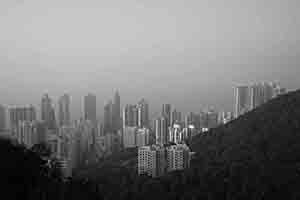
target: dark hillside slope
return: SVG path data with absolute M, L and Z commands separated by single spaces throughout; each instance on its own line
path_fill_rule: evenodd
M 0 156 L 1 160 L 0 169 L 0 184 L 1 190 L 0 199 L 6 200 L 59 200 L 68 199 L 73 200 L 90 199 L 92 200 L 97 199 L 101 199 L 97 191 L 97 188 L 95 184 L 87 182 L 83 182 L 82 180 L 72 179 L 67 181 L 63 181 L 58 177 L 54 177 L 50 174 L 51 170 L 45 166 L 46 162 L 42 160 L 38 154 L 20 145 L 15 145 L 8 139 L 0 138 Z
M 206 134 L 195 138 L 191 146 L 193 151 L 197 152 L 193 167 L 198 169 L 200 174 L 204 175 L 209 178 L 205 183 L 215 185 L 215 191 L 222 191 L 223 197 L 230 199 L 268 199 L 272 198 L 293 199 L 300 199 L 300 95 L 300 91 L 296 91 L 279 97 L 246 114 L 226 125 L 213 130 Z
M 300 199 L 300 101 L 300 91 L 296 91 L 277 98 L 222 127 L 217 128 L 205 134 L 194 138 L 191 147 L 196 154 L 195 158 L 191 164 L 191 168 L 184 171 L 175 172 L 156 179 L 136 175 L 136 171 L 130 170 L 123 166 L 108 165 L 98 169 L 87 169 L 85 175 L 93 180 L 98 184 L 100 193 L 107 199 L 113 199 L 136 200 L 140 199 L 149 200 L 172 199 L 185 200 L 220 200 L 224 199 L 231 200 Z

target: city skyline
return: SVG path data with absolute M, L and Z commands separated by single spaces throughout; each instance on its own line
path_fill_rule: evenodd
M 125 0 L 102 1 L 96 0 L 0 0 L 0 147 L 1 161 L 0 180 L 3 190 L 3 198 L 23 200 L 79 200 L 83 199 L 96 200 L 155 200 L 176 199 L 184 200 L 207 199 L 211 200 L 240 199 L 300 199 L 300 134 L 300 11 L 300 0 Z
M 46 95 L 51 96 L 51 104 L 57 116 L 57 123 L 59 123 L 60 101 L 62 97 L 68 96 L 69 117 L 73 120 L 85 119 L 85 110 L 84 97 L 91 95 L 96 95 L 96 119 L 103 122 L 104 118 L 103 113 L 105 113 L 105 107 L 109 103 L 113 104 L 112 100 L 109 100 L 109 97 L 105 98 L 106 99 L 103 104 L 99 103 L 97 94 L 89 92 L 86 93 L 78 99 L 74 98 L 71 93 L 66 93 L 66 92 L 55 96 L 49 93 L 45 93 L 41 94 L 38 98 L 32 102 L 26 102 L 26 103 L 19 101 L 16 103 L 9 103 L 1 102 L 2 106 L 10 107 L 21 106 L 34 106 L 36 110 L 38 118 L 41 118 L 41 108 L 40 98 Z M 154 107 L 150 102 L 149 118 L 153 120 L 158 116 L 162 115 L 162 107 L 166 104 L 171 106 L 172 110 L 175 109 L 183 114 L 187 114 L 191 112 L 200 112 L 203 110 L 215 109 L 216 111 L 235 112 L 236 108 L 236 98 L 235 93 L 236 87 L 248 87 L 248 84 L 240 84 L 231 86 L 231 95 L 228 105 L 223 107 L 212 104 L 201 104 L 201 102 L 197 105 L 195 107 L 191 106 L 187 109 L 180 109 L 185 106 L 178 106 L 172 102 L 163 100 L 160 102 L 156 102 L 158 105 Z M 124 102 L 123 99 L 127 99 L 126 94 L 122 96 L 122 101 L 120 101 L 120 116 L 122 117 L 122 113 L 124 108 L 129 105 L 138 100 L 143 101 L 147 98 L 139 97 L 130 102 Z M 264 83 L 278 83 L 280 82 L 268 81 L 263 81 L 255 82 L 253 81 L 249 83 L 255 84 Z M 120 95 L 120 90 L 116 89 L 113 93 L 115 95 Z M 284 87 L 288 91 L 292 91 L 293 89 Z M 282 84 L 279 85 L 282 86 Z
M 82 107 L 81 98 L 89 92 L 97 95 L 98 113 L 102 113 L 104 104 L 115 88 L 119 89 L 122 96 L 122 105 L 133 102 L 142 97 L 148 100 L 153 112 L 160 112 L 161 103 L 170 103 L 183 112 L 212 105 L 227 110 L 233 110 L 232 97 L 233 86 L 240 84 L 249 84 L 263 80 L 275 80 L 280 82 L 283 86 L 292 90 L 299 88 L 300 82 L 297 76 L 300 72 L 298 55 L 300 51 L 299 39 L 299 1 L 268 0 L 264 1 L 255 0 L 242 3 L 235 0 L 226 1 L 226 6 L 220 1 L 210 0 L 186 2 L 182 1 L 137 1 L 130 0 L 123 2 L 73 1 L 67 0 L 63 2 L 56 0 L 45 2 L 39 2 L 35 0 L 17 1 L 3 0 L 0 4 L 1 13 L 0 22 L 2 29 L 0 36 L 0 67 L 1 71 L 0 78 L 4 82 L 0 86 L 0 92 L 4 104 L 33 104 L 38 106 L 40 94 L 49 93 L 55 99 L 65 93 L 72 95 L 72 109 L 75 119 L 82 115 Z
M 137 109 L 136 118 L 139 114 L 139 107 L 145 102 L 147 105 L 147 115 L 149 119 L 146 119 L 146 121 L 153 122 L 159 117 L 167 117 L 164 112 L 165 106 L 170 110 L 167 111 L 170 118 L 170 124 L 174 114 L 176 114 L 172 111 L 179 112 L 184 115 L 188 115 L 191 113 L 196 113 L 204 111 L 214 110 L 218 112 L 233 112 L 236 118 L 237 105 L 238 101 L 236 91 L 240 88 L 246 88 L 249 92 L 250 96 L 250 89 L 257 86 L 262 85 L 271 85 L 278 86 L 278 89 L 282 88 L 283 92 L 293 91 L 284 87 L 278 82 L 270 81 L 271 82 L 262 81 L 254 83 L 253 83 L 253 81 L 251 85 L 243 84 L 245 85 L 239 84 L 241 85 L 232 86 L 232 96 L 231 109 L 227 109 L 223 107 L 216 107 L 212 105 L 202 106 L 197 109 L 193 108 L 190 110 L 182 111 L 176 106 L 172 103 L 164 101 L 159 104 L 158 108 L 153 108 L 150 104 L 151 108 L 149 111 L 148 105 L 149 107 L 148 101 L 141 97 L 139 98 L 139 102 L 135 105 L 131 104 L 134 102 L 127 103 L 121 102 L 120 97 L 119 91 L 117 88 L 114 92 L 114 96 L 112 100 L 106 100 L 103 106 L 99 105 L 97 99 L 97 95 L 93 93 L 87 93 L 82 97 L 80 102 L 81 106 L 80 110 L 81 114 L 74 115 L 74 105 L 73 98 L 70 94 L 66 93 L 58 96 L 57 99 L 52 99 L 51 94 L 45 93 L 41 96 L 42 100 L 46 98 L 51 109 L 53 110 L 54 114 L 55 122 L 59 125 L 61 125 L 61 117 L 62 111 L 61 104 L 63 100 L 66 105 L 66 113 L 64 114 L 67 121 L 75 120 L 84 119 L 86 118 L 85 114 L 86 106 L 86 98 L 93 97 L 93 106 L 91 106 L 96 108 L 93 114 L 96 118 L 91 121 L 96 121 L 100 122 L 104 125 L 108 119 L 104 116 L 108 114 L 111 115 L 111 123 L 116 123 L 115 117 L 117 116 L 115 112 L 119 113 L 120 119 L 125 116 L 123 112 L 128 106 L 132 106 Z M 24 104 L 6 104 L 2 102 L 0 105 L 8 108 L 11 107 L 33 106 L 36 110 L 37 118 L 43 118 L 42 116 L 43 112 L 41 108 L 43 103 L 36 105 L 32 103 Z M 248 107 L 248 111 L 255 107 L 250 108 L 251 100 L 249 99 L 246 103 Z M 124 122 L 117 122 L 119 127 Z M 262 102 L 257 105 L 259 105 L 264 102 Z M 117 108 L 117 111 L 113 110 Z M 109 111 L 106 109 L 109 108 Z M 138 121 L 135 123 L 139 123 Z M 76 108 L 75 111 L 76 114 Z

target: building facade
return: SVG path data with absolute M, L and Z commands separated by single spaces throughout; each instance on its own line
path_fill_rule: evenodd
M 84 97 L 84 119 L 86 120 L 90 120 L 95 126 L 97 123 L 97 101 L 96 96 L 90 93 L 88 95 Z
M 59 126 L 66 126 L 70 125 L 71 121 L 70 114 L 70 99 L 69 95 L 65 94 L 59 99 L 58 104 L 59 108 L 58 115 Z

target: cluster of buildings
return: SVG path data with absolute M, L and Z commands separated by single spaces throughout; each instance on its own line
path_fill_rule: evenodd
M 147 175 L 153 177 L 158 177 L 163 175 L 169 172 L 175 171 L 182 170 L 189 168 L 190 164 L 191 156 L 192 156 L 189 147 L 185 144 L 172 144 L 168 145 L 159 145 L 143 146 L 138 149 L 138 175 Z
M 84 97 L 84 116 L 79 120 L 71 121 L 70 106 L 70 96 L 65 94 L 58 99 L 57 105 L 57 112 L 55 112 L 54 103 L 47 93 L 41 97 L 41 103 L 40 116 L 39 118 L 35 107 L 31 105 L 25 106 L 6 106 L 0 105 L 0 133 L 6 135 L 12 139 L 28 148 L 32 148 L 36 144 L 46 144 L 51 150 L 51 157 L 56 157 L 61 164 L 62 170 L 67 177 L 72 175 L 72 171 L 90 162 L 95 161 L 104 155 L 108 155 L 106 152 L 112 153 L 115 149 L 119 149 L 120 143 L 121 141 L 115 132 L 108 135 L 103 134 L 103 126 L 98 124 L 96 113 L 96 96 L 91 94 Z
M 198 113 L 190 112 L 183 116 L 181 112 L 176 109 L 172 108 L 171 104 L 163 104 L 160 115 L 152 121 L 149 116 L 149 103 L 143 98 L 135 104 L 127 104 L 121 111 L 121 103 L 118 91 L 114 94 L 113 99 L 108 101 L 104 106 L 103 122 L 99 123 L 97 117 L 97 99 L 95 95 L 89 94 L 84 97 L 83 110 L 83 117 L 79 120 L 71 120 L 71 113 L 70 108 L 71 100 L 69 95 L 65 94 L 58 99 L 56 109 L 52 100 L 47 93 L 41 97 L 41 107 L 39 117 L 36 109 L 33 105 L 19 106 L 6 106 L 0 105 L 0 134 L 5 134 L 13 139 L 29 148 L 33 147 L 36 144 L 45 143 L 51 148 L 52 156 L 56 157 L 60 162 L 66 176 L 71 176 L 73 170 L 93 162 L 97 163 L 100 160 L 116 152 L 129 148 L 138 148 L 138 170 L 139 174 L 147 174 L 153 177 L 157 177 L 166 172 L 176 170 L 181 170 L 189 166 L 190 156 L 190 152 L 187 144 L 191 141 L 193 137 L 221 124 L 225 124 L 245 113 L 257 107 L 273 98 L 286 92 L 278 83 L 260 83 L 247 86 L 239 86 L 235 88 L 235 112 L 218 112 L 213 109 L 202 110 Z
M 285 93 L 286 93 L 286 89 L 281 87 L 280 87 L 279 83 L 269 82 L 265 82 L 261 83 L 256 83 L 251 85 L 247 85 L 239 86 L 235 88 L 235 118 L 236 118 L 254 109 L 263 104 L 276 97 Z
M 211 109 L 207 111 L 202 111 L 197 114 L 191 112 L 186 115 L 182 121 L 182 113 L 176 110 L 177 109 L 172 110 L 172 106 L 169 104 L 163 104 L 161 115 L 154 122 L 154 141 L 147 145 L 138 147 L 138 174 L 143 175 L 147 175 L 153 177 L 158 177 L 163 175 L 168 172 L 180 170 L 183 170 L 189 167 L 192 153 L 187 145 L 192 139 L 195 136 L 217 126 L 221 123 L 228 123 L 225 119 L 232 120 L 225 114 L 220 118 L 218 113 Z

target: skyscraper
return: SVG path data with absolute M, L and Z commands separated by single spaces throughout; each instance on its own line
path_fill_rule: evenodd
M 276 87 L 276 84 L 275 84 L 271 82 L 269 83 L 263 83 L 264 93 L 264 99 L 263 101 L 264 103 L 268 101 L 273 98 L 274 94 L 274 87 Z
M 161 144 L 159 145 L 167 144 L 168 140 L 168 132 L 167 121 L 165 117 L 161 117 L 155 120 L 155 130 L 156 144 Z
M 166 120 L 167 126 L 168 128 L 171 124 L 171 105 L 169 104 L 163 104 L 162 109 L 162 115 Z
M 181 121 L 181 112 L 180 112 L 175 109 L 172 111 L 171 120 L 171 126 L 175 124 L 176 123 L 180 123 Z
M 109 102 L 105 104 L 104 109 L 104 114 L 103 118 L 104 122 L 103 125 L 104 123 L 104 129 L 105 135 L 108 131 L 109 132 L 113 131 L 113 104 L 111 100 Z
M 212 128 L 216 128 L 218 125 L 218 112 L 217 112 L 213 110 L 210 110 L 207 112 L 208 126 L 207 128 L 211 129 Z
M 168 140 L 169 142 L 178 143 L 182 142 L 184 138 L 183 135 L 184 137 L 183 132 L 181 126 L 179 124 L 175 124 L 171 127 L 169 127 L 169 136 Z
M 116 91 L 113 102 L 113 129 L 116 131 L 120 129 L 121 127 L 121 118 L 120 120 L 121 113 L 120 96 L 118 92 L 119 91 Z
M 123 147 L 125 148 L 129 148 L 136 147 L 136 140 L 137 132 L 138 128 L 136 127 L 125 127 L 123 134 Z
M 266 93 L 267 91 L 264 86 L 263 84 L 253 84 L 255 85 L 251 85 L 249 89 L 250 91 L 250 110 L 251 110 L 259 106 L 265 102 L 269 100 L 268 98 L 267 100 L 267 95 L 270 95 Z
M 145 127 L 149 127 L 149 106 L 145 99 L 142 99 L 138 104 L 137 106 L 138 110 L 138 126 L 142 128 Z
M 250 109 L 250 96 L 249 87 L 247 86 L 239 86 L 235 88 L 235 116 L 236 118 L 245 113 L 249 111 Z
M 32 122 L 32 121 L 36 120 L 36 112 L 35 108 L 31 105 L 30 106 L 14 107 L 10 107 L 9 109 L 10 123 L 10 127 L 12 128 L 16 128 L 19 122 L 22 121 L 28 121 Z
M 189 112 L 185 117 L 184 121 L 185 127 L 189 127 L 187 126 L 192 125 L 194 124 L 194 113 L 193 112 Z
M 7 129 L 6 128 L 6 119 L 7 121 L 6 116 L 6 108 L 2 105 L 0 105 L 0 131 L 3 130 Z
M 88 95 L 84 97 L 84 118 L 85 120 L 89 120 L 93 123 L 94 127 L 97 123 L 97 111 L 96 96 L 90 93 Z
M 139 110 L 137 106 L 135 104 L 132 108 L 133 120 L 133 126 L 138 126 L 139 118 L 138 112 L 139 114 L 138 110 Z
M 49 94 L 45 94 L 42 98 L 41 103 L 41 118 L 45 123 L 47 128 L 52 129 L 56 127 L 55 116 L 55 111 L 52 105 L 52 101 L 48 95 Z
M 69 95 L 65 94 L 59 99 L 58 103 L 59 105 L 59 120 L 59 126 L 65 126 L 70 124 L 70 99 Z
M 235 88 L 235 117 L 237 117 L 251 110 L 256 108 L 264 103 L 265 103 L 281 94 L 285 93 L 285 89 L 281 88 L 278 83 L 270 82 L 269 83 L 263 82 L 264 83 L 259 83 L 253 84 L 249 86 L 240 86 Z
M 132 115 L 131 111 L 132 113 L 131 105 L 128 104 L 124 107 L 122 116 L 123 124 L 123 130 L 126 126 L 130 126 L 133 119 L 132 120 Z

